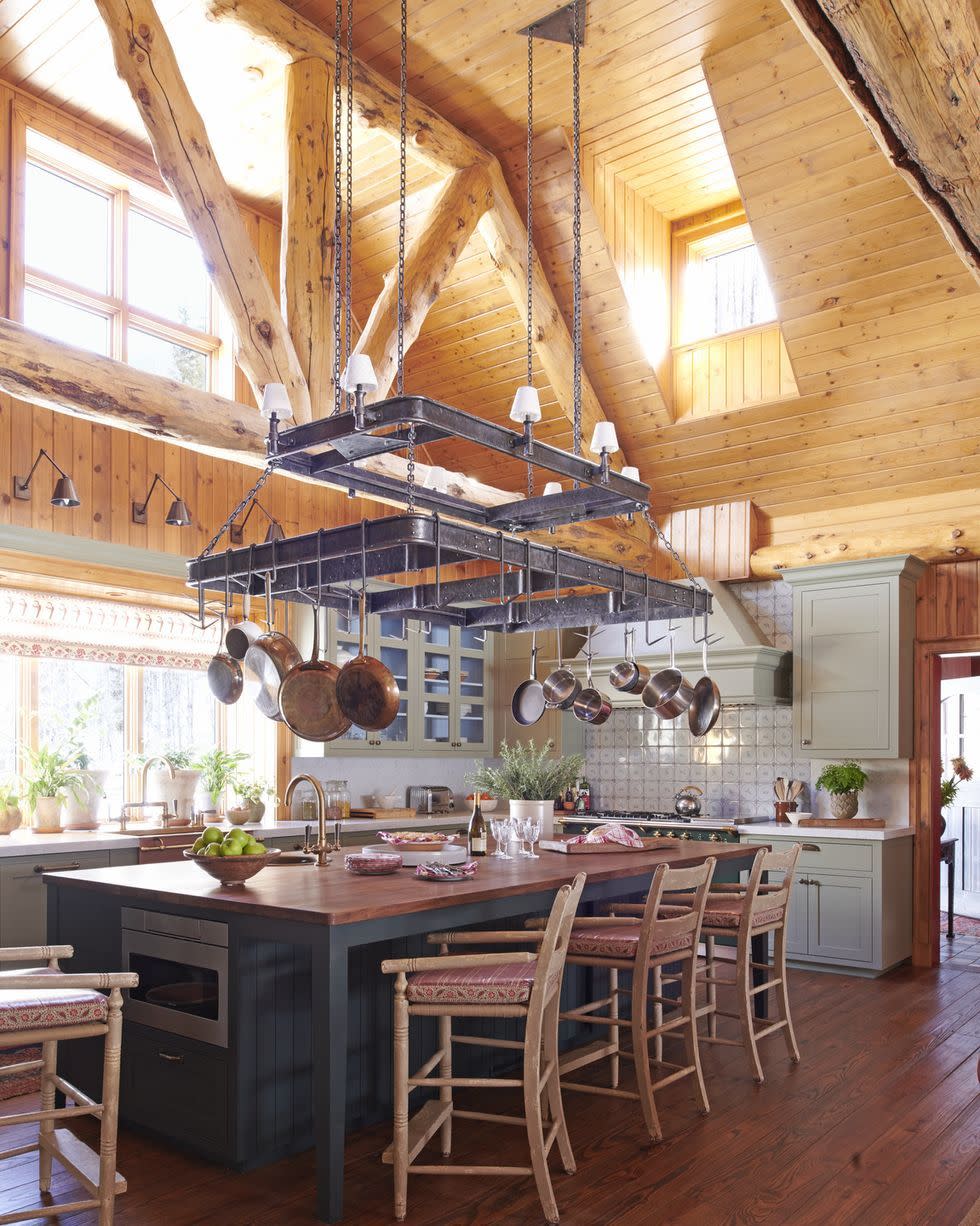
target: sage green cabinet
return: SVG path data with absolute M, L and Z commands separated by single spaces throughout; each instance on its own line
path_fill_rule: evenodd
M 138 862 L 136 848 L 86 852 L 16 856 L 0 858 L 0 946 L 8 947 L 37 945 L 46 943 L 46 890 L 44 883 L 44 872 L 99 868 Z
M 353 726 L 347 734 L 326 745 L 295 739 L 295 753 L 301 757 L 362 752 L 419 753 L 472 756 L 487 753 L 493 743 L 491 696 L 492 636 L 480 631 L 386 615 L 369 617 L 365 629 L 365 651 L 380 660 L 392 671 L 402 694 L 397 718 L 386 730 L 368 732 Z M 349 615 L 332 611 L 325 618 L 325 657 L 342 666 L 359 652 L 359 628 L 356 602 Z M 304 608 L 298 612 L 295 639 L 303 655 L 309 655 L 312 636 L 312 611 Z
M 774 837 L 769 834 L 744 834 L 742 841 L 754 845 L 770 845 L 776 851 L 788 850 L 795 841 L 802 845 L 787 918 L 787 953 L 791 961 L 874 974 L 881 973 L 910 956 L 912 941 L 912 836 L 905 836 L 878 841 L 831 838 L 820 829 L 810 829 L 795 837 Z M 781 881 L 781 874 L 772 873 L 771 881 Z
M 801 568 L 781 572 L 794 592 L 794 735 L 796 756 L 807 758 L 908 758 L 913 752 L 912 704 L 915 585 L 925 566 L 917 557 L 901 556 Z

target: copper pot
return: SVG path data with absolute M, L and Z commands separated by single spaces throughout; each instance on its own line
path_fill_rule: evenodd
M 380 660 L 365 654 L 366 598 L 362 588 L 359 603 L 359 654 L 345 664 L 338 677 L 336 684 L 337 701 L 343 714 L 354 724 L 367 731 L 377 731 L 388 727 L 397 717 L 400 700 L 400 691 L 393 674 Z

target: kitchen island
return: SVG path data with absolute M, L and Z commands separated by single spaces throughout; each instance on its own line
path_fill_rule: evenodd
M 656 865 L 693 866 L 713 855 L 732 869 L 747 867 L 757 848 L 735 845 L 686 844 L 676 849 L 574 856 L 543 852 L 538 860 L 484 860 L 475 879 L 458 883 L 430 883 L 405 870 L 393 877 L 366 878 L 347 875 L 338 856 L 329 867 L 269 867 L 243 887 L 223 888 L 190 863 L 113 868 L 48 876 L 50 940 L 76 946 L 75 969 L 140 968 L 139 959 L 124 960 L 124 928 L 197 948 L 212 940 L 223 983 L 201 1021 L 214 1024 L 209 1042 L 175 1037 L 129 1018 L 124 1046 L 123 1118 L 194 1146 L 187 1130 L 205 1128 L 213 1157 L 240 1166 L 256 1165 L 312 1144 L 316 1146 L 317 1216 L 328 1223 L 342 1219 L 345 1130 L 368 1121 L 363 1113 L 351 1115 L 349 1098 L 369 1100 L 378 1119 L 390 1112 L 390 984 L 378 970 L 383 957 L 421 952 L 427 931 L 476 925 L 519 926 L 524 917 L 548 911 L 555 891 L 581 871 L 588 873 L 582 908 L 643 894 Z M 69 1074 L 85 1088 L 86 1070 L 73 1068 Z M 178 1099 L 186 1078 L 187 1100 Z M 762 943 L 752 956 L 762 962 Z

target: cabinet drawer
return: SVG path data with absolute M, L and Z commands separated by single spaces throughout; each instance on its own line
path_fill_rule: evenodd
M 847 872 L 871 873 L 874 869 L 874 845 L 870 842 L 821 839 L 819 831 L 802 831 L 794 838 L 767 838 L 760 836 L 744 841 L 771 845 L 774 851 L 788 851 L 795 842 L 799 842 L 803 847 L 798 863 L 798 874 L 805 869 L 814 870 L 826 869 Z
M 229 1119 L 227 1052 L 204 1044 L 197 1044 L 127 1023 L 123 1045 L 123 1073 L 121 1087 L 121 1114 L 125 1120 L 185 1143 L 191 1147 L 212 1155 L 223 1153 L 228 1145 Z

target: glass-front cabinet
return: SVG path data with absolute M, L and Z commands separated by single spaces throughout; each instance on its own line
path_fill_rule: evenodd
M 491 636 L 479 631 L 405 619 L 391 615 L 370 616 L 364 632 L 366 653 L 380 659 L 393 673 L 402 695 L 397 718 L 387 729 L 370 733 L 353 726 L 348 734 L 325 746 L 297 739 L 296 753 L 300 755 L 365 750 L 422 750 L 434 753 L 473 755 L 490 751 L 492 738 L 489 690 Z M 340 666 L 357 655 L 359 644 L 358 610 L 355 604 L 350 614 L 330 612 L 327 618 L 326 657 Z M 311 632 L 309 610 L 303 609 L 297 617 L 296 641 L 301 651 L 308 655 Z

